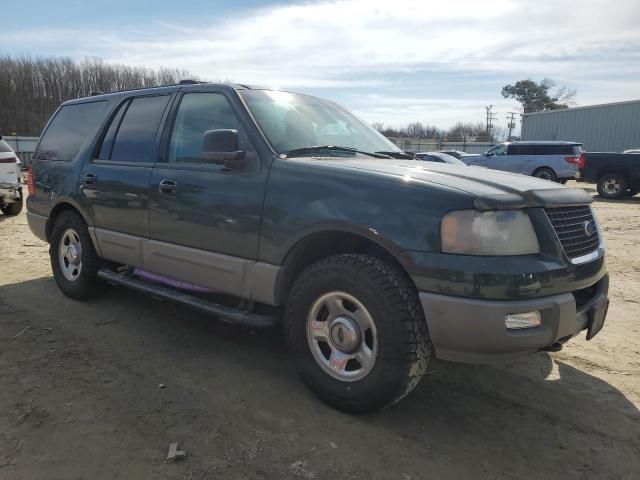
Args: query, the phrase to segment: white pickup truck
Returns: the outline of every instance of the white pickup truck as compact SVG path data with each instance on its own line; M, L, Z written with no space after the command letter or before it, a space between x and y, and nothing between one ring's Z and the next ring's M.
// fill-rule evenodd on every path
M22 189L20 179L20 168L21 164L16 154L6 142L0 136L0 211L5 215L16 215L21 212L23 203Z

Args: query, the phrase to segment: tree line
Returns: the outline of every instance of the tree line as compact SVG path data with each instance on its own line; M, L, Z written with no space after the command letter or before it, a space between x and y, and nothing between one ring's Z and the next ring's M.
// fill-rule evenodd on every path
M71 99L89 96L96 92L104 93L123 90L175 84L185 78L195 78L189 72L175 68L153 69L116 64L110 64L96 58L89 58L79 61L64 57L22 57L0 56L0 135L10 135L39 136L48 119L61 103Z
M481 122L465 122L459 121L452 127L448 129L441 129L432 125L424 125L420 122L414 122L410 123L404 127L397 128L385 126L383 122L373 122L372 126L381 133L387 137L400 138L415 138L436 139L446 141L465 141L488 142L500 140L505 136L505 129L498 126L493 126L492 131L488 132L485 124Z

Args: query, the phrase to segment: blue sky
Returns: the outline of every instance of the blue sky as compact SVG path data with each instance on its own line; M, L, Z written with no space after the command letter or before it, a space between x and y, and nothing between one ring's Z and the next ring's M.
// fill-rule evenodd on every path
M75 58L100 57L106 61L155 67L166 66L187 69L202 78L272 86L319 95L340 102L366 120L399 126L415 120L445 128L458 121L484 121L484 105L493 104L498 117L498 125L505 126L507 111L518 111L518 105L499 96L501 87L518 79L551 77L561 84L578 90L577 103L583 105L640 98L640 2L636 0L448 0L444 1L410 0L355 0L288 2L191 0L181 2L161 0L150 2L116 0L95 2L71 0L24 1L3 8L3 31L0 42L0 54L57 55Z

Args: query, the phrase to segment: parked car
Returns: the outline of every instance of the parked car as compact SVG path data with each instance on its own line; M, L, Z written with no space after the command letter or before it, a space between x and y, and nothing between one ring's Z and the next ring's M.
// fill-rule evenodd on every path
M626 150L622 153L629 154L640 154L640 149L632 149L628 150Z
M418 152L413 156L419 160L434 162L439 163L446 163L450 164L466 166L466 164L460 160L450 155L444 153L438 152Z
M5 215L17 215L21 212L23 204L22 186L20 179L20 161L17 155L0 135L0 211Z
M549 142L517 141L501 143L492 148L487 152L478 156L465 157L461 160L470 165L479 165L494 169L529 175L543 179L563 183L576 176L579 158L582 152L582 145L578 143L557 141Z
M584 330L589 340L602 328L607 308L608 279L600 235L587 192L520 175L402 159L402 152L376 131L334 103L306 95L225 84L192 84L116 93L65 102L47 124L29 168L28 224L34 234L50 243L51 266L58 288L70 298L83 299L99 291L102 280L209 312L226 321L255 328L271 326L282 319L287 344L302 379L323 401L346 412L364 412L388 407L414 389L432 358L470 362L504 359L544 349L554 349Z
M608 199L617 199L626 196L633 196L640 192L640 156L632 153L607 153L585 152L580 160L578 181L596 183L598 192L601 197Z
M454 150L442 150L444 151L439 151L439 153L443 153L454 157L458 159L460 159L463 157L473 156L474 154L467 153L462 151Z

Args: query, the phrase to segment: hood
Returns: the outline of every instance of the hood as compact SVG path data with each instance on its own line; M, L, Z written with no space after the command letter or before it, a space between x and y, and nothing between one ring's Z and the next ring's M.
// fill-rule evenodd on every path
M475 196L474 207L480 210L579 205L590 204L594 199L582 189L564 187L556 183L524 175L505 172L479 167L436 163L411 160L355 158L341 157L313 157L299 160L335 167L366 171L378 174L401 177L404 181L446 186Z

